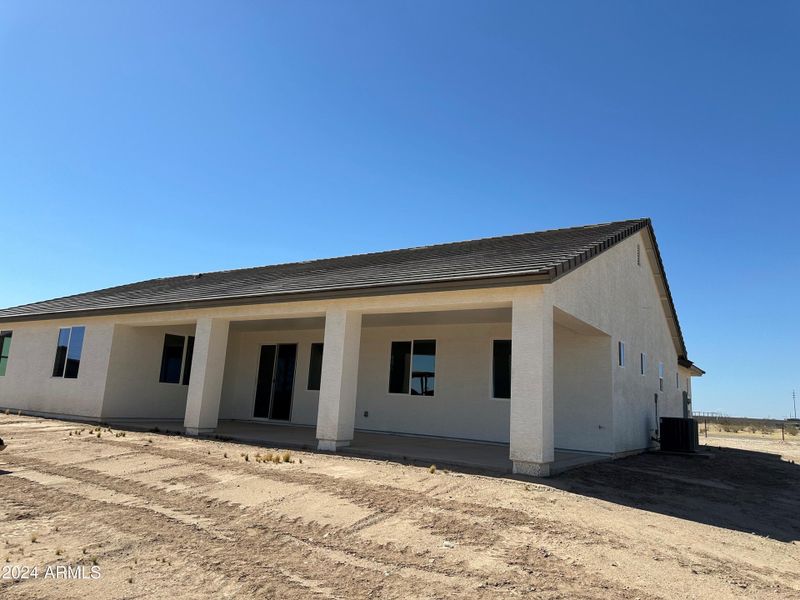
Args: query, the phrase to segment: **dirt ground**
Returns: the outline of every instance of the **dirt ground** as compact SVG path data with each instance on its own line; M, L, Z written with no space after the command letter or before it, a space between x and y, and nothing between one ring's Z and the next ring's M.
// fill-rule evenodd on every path
M0 414L0 434L9 446L0 456L0 568L6 569L0 587L2 599L31 598L473 598L800 598L800 464L800 441L758 440L711 437L705 458L648 454L578 469L547 480L526 480L476 474L308 452L292 452L289 462L262 462L255 457L276 449L150 433L92 432L92 425ZM55 565L84 566L83 579L54 577ZM38 567L38 576L14 581L20 567Z

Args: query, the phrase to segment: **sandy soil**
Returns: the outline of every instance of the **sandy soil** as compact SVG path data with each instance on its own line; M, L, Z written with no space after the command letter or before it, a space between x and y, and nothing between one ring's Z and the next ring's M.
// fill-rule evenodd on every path
M36 579L0 579L1 598L415 598L800 598L800 465L800 442L709 437L708 457L645 455L579 469L549 480L529 481L437 470L393 463L293 451L290 463L256 463L255 456L275 449L146 433L91 432L88 425L0 414L0 434L9 446L0 456L0 567L21 566L40 569ZM59 565L98 567L100 579L46 579L46 567Z

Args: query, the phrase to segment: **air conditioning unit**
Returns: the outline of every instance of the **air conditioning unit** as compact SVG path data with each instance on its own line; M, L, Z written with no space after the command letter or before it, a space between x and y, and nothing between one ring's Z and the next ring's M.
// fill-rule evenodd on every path
M699 443L698 424L696 420L691 418L660 417L660 446L662 451L683 452L697 452L699 449Z

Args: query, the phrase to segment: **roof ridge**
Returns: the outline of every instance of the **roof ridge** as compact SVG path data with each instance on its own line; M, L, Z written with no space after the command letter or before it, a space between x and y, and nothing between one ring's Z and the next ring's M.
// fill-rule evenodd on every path
M144 285L156 286L196 279L202 281L204 275L234 275L238 273L255 272L266 269L278 269L302 265L311 267L303 274L307 275L318 265L322 267L333 262L359 258L360 259L400 253L412 253L427 250L478 244L493 241L501 242L512 239L568 232L580 232L604 227L617 226L600 239L583 243L581 248L573 248L569 250L566 257L560 261L552 261L546 267L540 264L540 268L564 272L564 265L577 260L578 264L584 262L583 256L588 253L593 254L596 249L605 247L612 240L621 236L626 237L632 229L638 229L650 223L649 217L624 220L510 234L403 248L378 251L257 266L153 278L76 293L1 309L0 314L22 308L48 304L109 292L122 293L129 289L135 290ZM554 250L552 255L557 256L560 252Z
M402 248L398 248L320 258L252 266L236 268L161 277L143 280L138 282L105 288L96 291L101 291L141 283L201 276L207 274L230 273L274 267L286 267L296 265L301 265L359 257L367 257L399 252L416 251L455 245L482 242L492 240L503 240L511 238L576 230L582 230L613 225L632 224L651 221L648 217L568 227L516 233L447 242Z

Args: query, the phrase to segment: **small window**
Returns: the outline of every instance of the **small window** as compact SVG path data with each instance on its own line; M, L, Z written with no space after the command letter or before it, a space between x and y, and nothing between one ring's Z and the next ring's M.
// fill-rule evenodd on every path
M664 391L664 363L660 361L659 366L659 385L660 391Z
M77 378L81 359L85 330L85 326L79 326L68 328L60 328L59 333L56 355L54 363L53 377Z
M435 388L435 358L436 344L435 340L416 340L412 341L392 342L391 351L389 383L389 392L394 393L429 396L433 396Z
M310 357L307 390L319 391L321 386L322 359L323 357L323 343L312 343L311 348Z
M680 378L679 373L676 372L676 389L680 389Z
M12 335L12 331L0 331L0 376L5 376L6 372L10 349Z
M511 395L511 340L493 340L493 392L492 397L499 399L510 399Z
M182 336L170 334L165 334L160 373L159 382L189 385L190 382L195 336Z
M181 374L185 340L184 336L179 336L167 334L165 336L162 354L161 368L159 381L163 383L179 383L181 379Z
M647 356L645 353L641 353L640 356L640 372L641 376L646 374L647 364Z
M618 363L620 367L625 367L625 346L624 342L620 341L618 343Z

